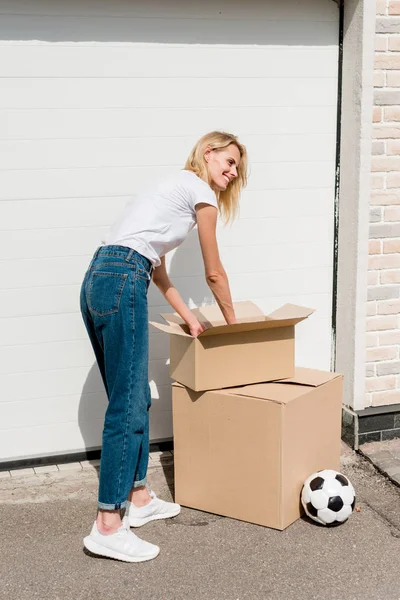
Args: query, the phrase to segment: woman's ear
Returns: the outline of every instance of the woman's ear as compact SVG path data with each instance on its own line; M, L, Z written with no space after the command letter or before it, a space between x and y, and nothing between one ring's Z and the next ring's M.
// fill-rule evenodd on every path
M207 163L209 162L210 158L210 154L212 151L212 149L210 145L206 146L204 153L204 158Z

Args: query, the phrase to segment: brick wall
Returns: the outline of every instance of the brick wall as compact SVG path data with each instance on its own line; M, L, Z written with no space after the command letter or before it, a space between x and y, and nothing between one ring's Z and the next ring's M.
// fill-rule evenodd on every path
M400 198L400 0L377 0L375 69L374 74L374 97L372 158L371 162L372 174L370 206L370 217L368 291L366 377L367 406L374 406L400 403Z

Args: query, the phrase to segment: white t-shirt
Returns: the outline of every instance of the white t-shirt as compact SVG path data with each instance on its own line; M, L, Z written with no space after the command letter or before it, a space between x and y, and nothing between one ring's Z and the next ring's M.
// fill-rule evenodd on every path
M214 192L207 183L191 171L182 170L163 181L151 189L140 194L127 205L120 218L111 228L102 241L102 245L122 245L132 248L150 260L154 267L161 264L161 257L181 244L196 224L196 215L195 206L200 203L206 203L218 208L217 198Z

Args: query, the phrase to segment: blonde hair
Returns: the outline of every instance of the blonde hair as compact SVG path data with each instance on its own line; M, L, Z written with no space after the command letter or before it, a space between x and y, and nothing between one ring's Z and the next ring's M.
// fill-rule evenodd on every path
M209 148L216 151L226 148L232 144L236 145L240 153L241 159L237 171L237 176L230 182L225 190L216 192L220 213L226 223L233 221L237 214L239 206L239 201L241 190L247 185L247 151L244 145L240 143L238 139L235 135L221 131L213 131L200 138L191 151L183 169L194 172L197 176L210 184L210 179L206 161L204 157L205 151Z

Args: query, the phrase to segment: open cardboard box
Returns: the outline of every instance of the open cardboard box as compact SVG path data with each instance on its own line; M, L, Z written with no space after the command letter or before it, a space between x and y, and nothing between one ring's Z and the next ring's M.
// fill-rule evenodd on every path
M336 373L300 368L296 368L293 378L271 383L197 393L177 383L173 384L173 406L175 501L185 506L282 530L295 521L301 514L300 494L305 478L320 469L340 469L342 386L342 376Z
M238 322L233 325L227 325L218 305L206 306L191 310L199 321L206 324L207 329L196 338L192 337L186 324L176 313L161 314L168 324L150 322L155 327L170 334L170 374L172 378L196 391L201 391L248 384L290 377L294 374L295 346L295 325L309 316L315 310L291 304L286 304L269 315L265 315L254 303L248 301L234 303L235 312Z

